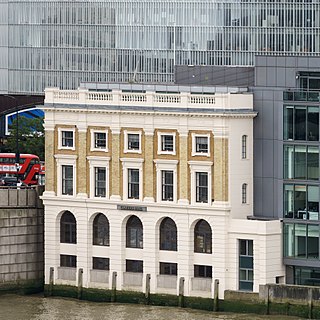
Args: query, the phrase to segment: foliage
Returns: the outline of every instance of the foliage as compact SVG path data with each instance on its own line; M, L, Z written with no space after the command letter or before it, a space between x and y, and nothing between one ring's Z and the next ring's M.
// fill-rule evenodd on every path
M43 118L28 118L24 116L19 116L18 123L18 143L19 153L25 153L34 154L39 156L40 160L44 160L44 143L45 143L43 122ZM14 119L11 126L9 127L10 133L5 146L8 152L16 153L17 126L17 121Z

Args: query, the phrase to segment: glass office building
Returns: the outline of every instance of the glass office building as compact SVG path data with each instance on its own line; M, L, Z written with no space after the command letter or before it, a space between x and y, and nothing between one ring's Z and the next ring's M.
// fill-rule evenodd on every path
M134 82L151 82L166 83L174 81L174 65L200 65L249 66L253 65L255 55L273 53L284 55L314 55L320 53L320 3L314 0L193 0L124 0L84 1L0 0L0 93L42 93L46 86L58 86L65 89L78 87L81 81Z

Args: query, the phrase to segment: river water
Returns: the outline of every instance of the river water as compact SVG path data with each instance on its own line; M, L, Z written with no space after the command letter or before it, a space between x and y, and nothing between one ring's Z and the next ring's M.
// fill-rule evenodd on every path
M203 320L264 320L268 319L277 320L296 320L300 318L281 316L258 316L250 314L216 313L178 308L160 307L126 304L116 304L91 302L59 298L45 298L40 295L27 296L9 295L0 295L0 319L3 320L108 320Z

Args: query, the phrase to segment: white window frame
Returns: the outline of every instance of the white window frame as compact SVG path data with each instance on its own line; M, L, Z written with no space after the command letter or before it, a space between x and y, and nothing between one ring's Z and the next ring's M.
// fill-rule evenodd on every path
M109 199L109 167L110 157L98 157L88 156L87 159L89 161L90 181L90 198L101 199ZM98 167L102 167L106 169L106 196L104 197L95 197L95 168Z
M156 165L157 189L156 193L157 197L157 202L162 203L176 203L177 201L177 168L178 160L153 160ZM162 171L166 171L165 170L169 171L173 171L173 201L166 200L162 200Z
M92 129L90 130L91 136L91 144L90 151L99 151L108 152L108 130L100 130ZM95 145L95 133L105 133L106 135L106 147L104 148L96 148Z
M241 159L244 160L248 160L248 136L247 134L243 134L242 136L241 134Z
M141 131L130 131L124 130L124 153L134 153L141 154L142 152L142 147L141 149L142 142L141 138L142 134ZM135 134L139 135L139 149L136 150L128 149L128 135L131 134Z
M65 128L59 127L58 130L58 149L71 150L75 150L75 128ZM69 147L65 146L62 145L62 138L63 132L73 132L73 147Z
M158 132L157 136L158 142L158 150L157 154L163 154L172 155L176 155L176 133L174 132ZM162 136L173 136L173 151L162 151Z
M201 206L211 206L212 204L212 168L213 162L207 161L189 161L188 163L190 167L191 181L191 203L192 205ZM196 173L199 172L204 172L208 174L208 201L209 202L205 203L196 202Z
M135 202L141 202L143 198L143 165L144 159L134 158L120 158L121 163L122 161L123 173L123 200ZM138 199L134 199L128 198L128 169L138 169L139 171L139 197Z
M54 156L56 160L57 170L57 195L63 197L75 197L77 188L76 181L76 164L77 156L75 155L60 155L60 154ZM62 194L62 166L65 165L69 165L73 166L73 195L66 195Z
M192 133L192 156L205 156L209 157L210 155L210 134L202 134ZM208 146L208 150L205 154L205 152L197 152L196 149L196 138L199 137L201 138L206 137L207 139Z
M246 182L245 182L241 184L241 205L245 205L244 206L249 204L249 184ZM245 185L245 195L244 192L244 188L243 188ZM245 202L242 201L245 200Z

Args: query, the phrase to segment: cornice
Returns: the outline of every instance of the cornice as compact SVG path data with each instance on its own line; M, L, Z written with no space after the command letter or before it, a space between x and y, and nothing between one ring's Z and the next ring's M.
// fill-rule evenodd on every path
M230 110L231 111L223 110L218 110L210 112L198 112L194 110L186 112L183 111L179 112L175 110L170 111L152 110L129 110L101 109L75 108L51 107L46 107L42 109L47 112L75 113L107 114L128 115L147 115L166 116L170 116L174 115L180 117L186 117L209 118L233 118L244 119L242 118L252 119L257 116L258 112L252 110L246 109L241 109L245 112Z

